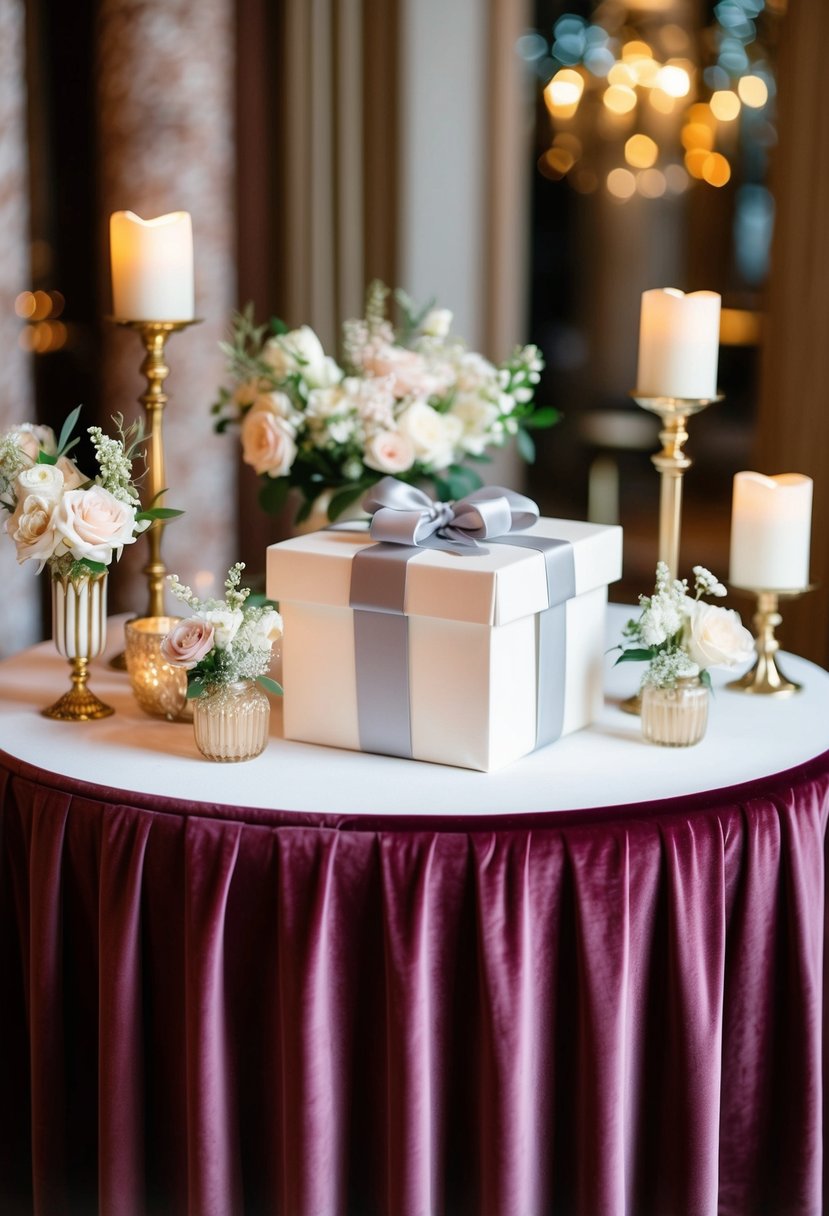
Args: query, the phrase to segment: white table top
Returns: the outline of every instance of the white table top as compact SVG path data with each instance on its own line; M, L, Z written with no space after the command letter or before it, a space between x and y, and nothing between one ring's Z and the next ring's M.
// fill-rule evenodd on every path
M394 815L455 814L501 815L629 804L721 788L786 771L829 749L829 675L810 662L785 654L780 661L787 675L805 686L794 698L754 698L721 689L734 674L712 672L715 688L706 738L689 749L660 748L641 739L639 720L619 710L618 701L636 690L641 666L612 667L614 655L607 656L606 703L597 723L500 771L490 774L285 741L281 736L281 705L274 699L269 746L260 758L243 764L214 764L202 758L194 743L192 726L147 717L134 703L126 674L109 671L105 660L122 648L121 618L112 620L106 656L91 665L90 687L117 710L112 717L93 723L62 723L43 718L38 711L68 689L68 665L47 642L0 663L0 750L43 770L109 788L210 803L305 812ZM616 642L630 609L611 605L608 624L608 647Z

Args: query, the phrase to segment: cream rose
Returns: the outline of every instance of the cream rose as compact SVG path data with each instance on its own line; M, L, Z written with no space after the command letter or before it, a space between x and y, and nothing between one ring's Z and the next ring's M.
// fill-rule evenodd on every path
M58 459L56 467L61 471L64 481L64 489L67 490L77 489L86 484L90 479L81 472L70 458L63 456Z
M214 643L214 629L212 624L197 616L193 616L178 623L163 640L161 646L161 654L169 663L190 670L211 651Z
M337 383L342 379L343 373L334 360L326 356L320 340L314 331L307 325L271 339L265 344L262 356L279 380L298 372L311 387L327 387Z
M463 394L452 405L449 416L457 418L461 425L461 442L465 451L477 455L482 454L491 438L493 425L498 420L498 407L491 402L475 394Z
M242 611L238 609L232 610L226 609L202 610L201 617L213 627L214 644L218 650L225 650L234 639L244 619Z
M35 494L53 506L60 500L64 492L65 485L63 472L56 465L44 464L35 464L20 472L16 480L15 489L18 502L23 502L29 494Z
M45 562L53 556L61 543L61 538L56 533L53 522L55 503L48 498L35 494L29 494L18 506L14 514L6 523L6 529L16 546L18 563L22 563L28 560L39 560L41 569Z
M384 473L395 474L410 469L415 460L415 449L410 439L396 431L381 431L372 437L366 447L363 459L366 466Z
M295 408L290 398L286 393L277 390L258 394L252 407L252 411L269 413L274 417L282 419L286 423L292 434L296 433L297 426L301 420L301 414Z
M440 414L425 402L417 401L407 408L398 419L399 432L412 443L417 460L428 466L438 469L444 468L452 463L454 444L460 436L462 428L460 421L450 416Z
M754 642L751 634L743 625L736 611L698 601L692 602L685 630L685 646L692 660L702 668L713 666L733 667L751 660L754 654Z
M286 475L290 471L297 454L297 447L289 425L283 418L275 416L271 409L257 403L244 418L241 429L243 460L254 468L258 474L266 474L274 478Z
M95 485L85 490L78 489L65 492L54 512L54 526L76 561L85 558L106 564L111 562L115 550L119 558L123 546L135 542L135 509L117 498L102 487Z
M435 376L431 375L427 363L421 354L404 348L389 345L375 349L364 362L364 370L368 376L387 379L395 396L401 398L409 396L418 397L426 397L438 390L439 384Z

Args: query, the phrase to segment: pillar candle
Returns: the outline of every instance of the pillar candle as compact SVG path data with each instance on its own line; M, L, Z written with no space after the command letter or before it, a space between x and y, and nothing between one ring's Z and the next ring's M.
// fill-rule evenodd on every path
M146 320L185 321L194 319L194 290L193 245L191 217L188 212L176 212L146 221L129 211L113 212L110 221L110 241L114 316L122 320Z
M641 303L637 395L654 397L709 398L716 396L721 297L715 292L701 291L688 294L673 288L648 290L642 294Z
M798 474L784 474L772 477L749 471L736 474L734 478L730 561L730 581L737 586L767 590L796 590L808 585L813 482L809 477Z

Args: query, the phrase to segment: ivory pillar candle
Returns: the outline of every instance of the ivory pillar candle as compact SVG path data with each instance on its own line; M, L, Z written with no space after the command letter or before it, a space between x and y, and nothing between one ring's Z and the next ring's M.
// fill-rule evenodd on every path
M112 213L110 221L110 242L114 316L121 320L189 321L194 319L194 282L192 226L190 213L176 212L146 221L128 210Z
M748 471L735 474L733 493L730 564L730 581L737 586L767 590L796 590L808 586L813 481L808 477L798 474L784 474L772 477Z
M688 294L673 288L645 290L641 299L639 354L636 395L646 397L711 398L716 397L721 297L715 292L701 291Z

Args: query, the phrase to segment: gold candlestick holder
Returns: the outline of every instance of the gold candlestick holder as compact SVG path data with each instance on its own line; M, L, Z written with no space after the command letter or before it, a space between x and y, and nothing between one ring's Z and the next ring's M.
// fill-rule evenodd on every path
M115 323L138 332L145 353L140 369L147 382L146 389L138 399L144 409L148 424L148 465L150 500L153 506L162 505L160 496L166 488L165 460L163 440L163 412L168 399L163 387L170 370L165 360L165 347L170 335L200 322L200 319L176 321L130 320L115 318ZM164 582L167 572L161 557L161 546L164 527L164 520L154 520L146 531L151 556L143 571L147 578L149 598L146 616L159 617L164 616Z
M757 657L753 666L744 676L726 685L729 690L755 695L790 696L799 691L802 686L788 679L778 667L776 658L780 645L774 631L783 621L778 607L780 599L794 599L812 589L811 585L801 589L779 590L740 587L735 585L736 589L756 595L757 605L753 620L755 631L755 646Z
M665 563L674 578L678 577L682 503L683 476L693 463L684 451L684 446L688 439L687 420L710 405L723 400L723 393L706 398L689 398L643 395L633 391L630 395L640 407L659 416L662 422L659 438L663 445L662 450L650 458L660 475L660 492L658 560ZM639 714L641 710L641 695L637 693L621 702L621 709L632 714Z

